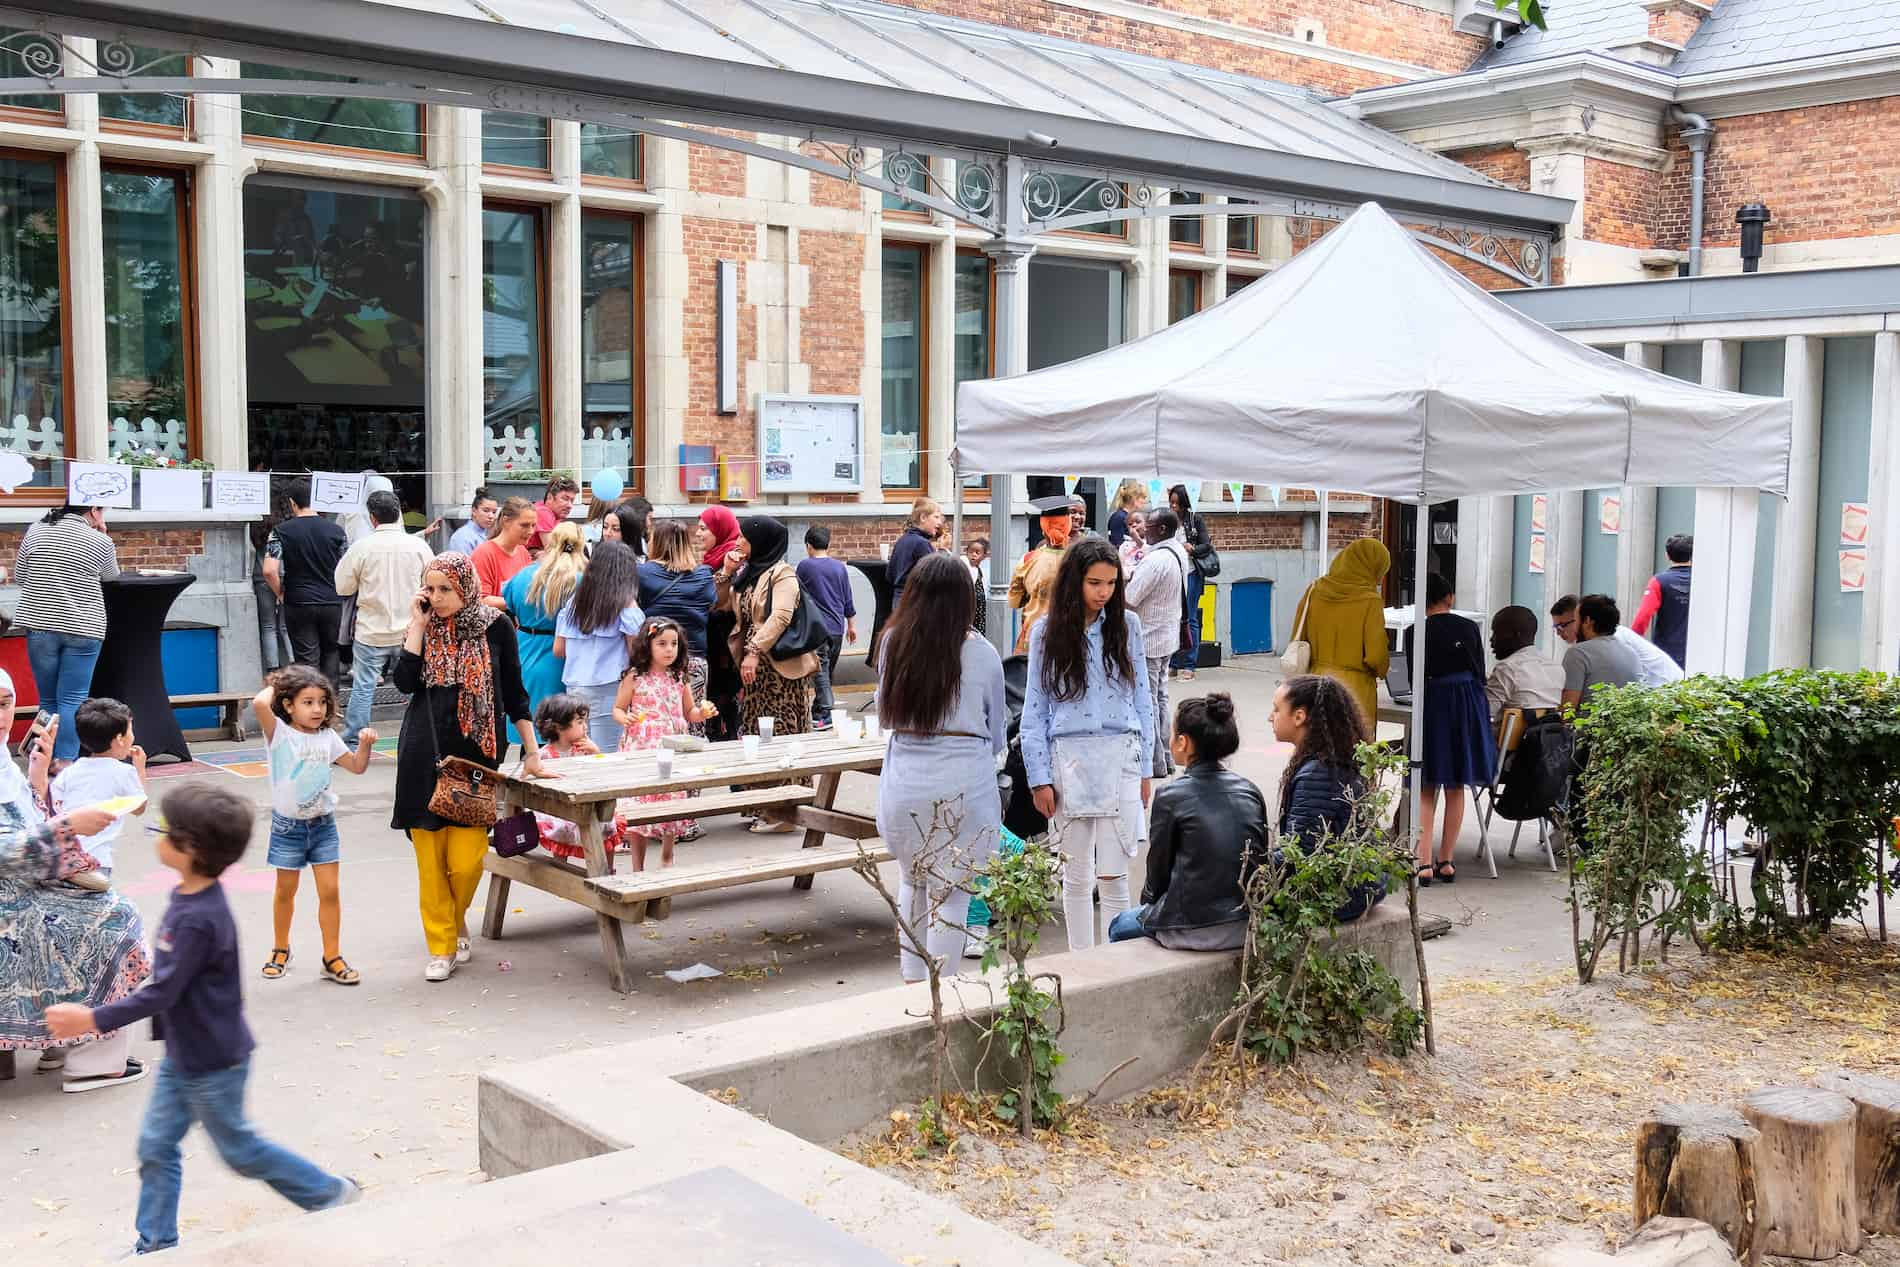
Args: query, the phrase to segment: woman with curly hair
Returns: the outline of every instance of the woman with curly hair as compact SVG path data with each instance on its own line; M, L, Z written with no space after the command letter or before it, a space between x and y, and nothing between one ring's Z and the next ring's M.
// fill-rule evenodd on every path
M1155 726L1140 619L1126 608L1123 575L1117 551L1103 538L1090 536L1071 545L1061 559L1046 617L1031 630L1027 680L1020 732L1027 778L1037 810L1049 819L1052 839L1065 856L1063 906L1071 950L1089 949L1097 940L1092 894L1099 882L1101 916L1109 922L1131 905L1127 871L1145 833L1143 809L1150 797L1149 759Z
M1357 746L1371 738L1367 722L1351 690L1332 677L1308 674L1288 679L1276 690L1271 718L1275 739L1294 746L1281 782L1278 827L1281 847L1308 853L1348 829L1355 801L1366 789L1357 764ZM1335 913L1335 919L1343 923L1360 917L1385 895L1383 881L1357 889Z

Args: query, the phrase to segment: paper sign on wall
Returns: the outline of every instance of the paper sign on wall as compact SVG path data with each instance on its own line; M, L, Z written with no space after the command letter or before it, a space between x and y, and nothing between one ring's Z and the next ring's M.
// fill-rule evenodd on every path
M365 495L366 475L359 473L314 472L312 478L312 509L320 512L339 513L356 513L362 509Z
M1531 532L1536 533L1545 533L1548 529L1548 516L1549 500L1547 495L1541 494L1533 494L1531 502Z
M133 468L115 464L100 464L71 461L67 463L68 500L72 505L130 508L133 500Z
M250 473L215 471L211 480L211 510L215 512L234 513L262 516L269 512L269 475L265 473Z
M1527 571L1531 574L1541 574L1545 573L1546 551L1546 537L1538 532L1530 537L1527 555Z
M1840 548L1838 565L1840 590L1845 593L1859 593L1865 590L1867 551L1865 546L1848 546Z
M1868 539L1869 507L1866 502L1847 501L1841 504L1840 545L1866 545Z
M1620 495L1600 495L1598 502L1599 529L1604 535L1616 535L1620 533L1621 503Z
M197 470L162 469L149 468L140 470L138 477L140 508L146 511L181 513L201 513L205 508L204 472Z

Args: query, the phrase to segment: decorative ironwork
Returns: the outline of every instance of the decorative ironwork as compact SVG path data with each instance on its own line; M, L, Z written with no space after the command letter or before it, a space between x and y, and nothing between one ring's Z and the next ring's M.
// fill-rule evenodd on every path
M1528 286L1537 287L1548 283L1548 260L1545 246L1537 239L1508 237L1496 232L1444 225L1410 229L1414 237L1431 246L1481 265Z
M38 30L19 30L0 39L0 48L5 48L19 58L28 74L49 80L64 74L64 46L58 38Z
M829 173L943 213L954 219L994 231L997 179L994 163L979 155L956 155L954 180L947 182L932 167L927 156L897 147L886 151L874 162L869 147L857 143L844 147L814 135L808 142L833 158L840 169Z
M1150 208L1167 205L1158 201L1159 191L1151 185L1125 182L1109 176L1093 177L1083 186L1065 194L1059 177L1062 173L1039 169L1025 174L1021 186L1021 195L1026 218L1047 228L1061 227L1065 219L1083 223L1108 219L1136 218Z

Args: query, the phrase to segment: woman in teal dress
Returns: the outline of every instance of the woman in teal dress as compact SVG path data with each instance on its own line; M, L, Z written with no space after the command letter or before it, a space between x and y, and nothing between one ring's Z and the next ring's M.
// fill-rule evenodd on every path
M522 680L533 708L543 699L563 691L562 662L554 653L556 616L575 589L585 561L585 547L580 525L565 522L548 533L538 563L519 572L506 583L501 594L516 625Z

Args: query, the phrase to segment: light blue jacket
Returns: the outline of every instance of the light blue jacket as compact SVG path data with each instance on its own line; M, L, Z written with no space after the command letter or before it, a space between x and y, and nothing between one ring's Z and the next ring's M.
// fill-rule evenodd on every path
M1132 610L1126 614L1127 645L1134 671L1133 680L1107 678L1102 641L1103 618L1099 615L1085 630L1089 651L1085 690L1073 700L1054 700L1043 688L1044 637L1050 623L1046 617L1032 628L1029 646L1028 674L1020 730L1025 768L1031 787L1052 784L1052 750L1055 739L1068 736L1111 734L1139 735L1142 754L1153 750L1154 721L1141 624Z

